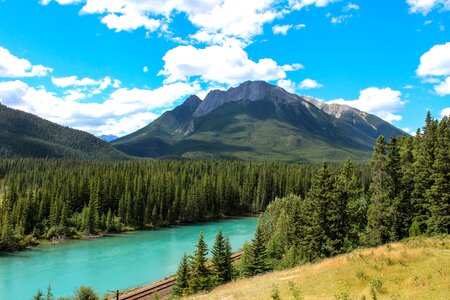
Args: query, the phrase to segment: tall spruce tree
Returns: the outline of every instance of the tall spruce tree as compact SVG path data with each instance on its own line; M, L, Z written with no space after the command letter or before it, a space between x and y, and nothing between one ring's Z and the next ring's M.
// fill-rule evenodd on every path
M433 184L432 178L434 162L437 125L435 120L431 117L431 113L428 111L422 132L418 131L416 137L415 161L413 166L415 175L414 188L412 194L412 213L413 215L411 227L409 231L411 235L419 235L425 233L427 230L427 221L430 217L429 205L427 201L426 194Z
M337 177L335 183L335 194L338 210L336 216L338 241L337 246L338 252L350 251L359 245L359 236L363 229L366 212L362 200L362 191L359 178L356 174L352 162L349 158L344 164Z
M334 180L327 163L323 163L322 167L318 170L312 182L311 188L302 205L302 209L304 221L302 231L302 238L300 242L300 249L304 260L309 261L314 261L337 253L336 248L339 242L338 230L337 228L339 216L336 216L338 209L334 192Z
M249 263L246 267L248 275L253 276L265 273L271 269L268 259L266 244L263 234L262 229L258 226L251 244L250 249L250 259Z
M398 139L394 136L391 136L390 142L387 146L386 164L384 168L386 173L386 186L385 184L386 193L385 206L391 214L386 222L390 223L389 234L389 241L395 241L405 237L405 234L409 228L404 228L405 220L404 220L406 212L402 211L406 206L402 203L401 191L403 190L402 181L401 165L400 148L398 143Z
M201 230L199 237L191 264L191 273L189 285L189 290L194 293L202 290L206 290L211 288L211 284L210 271L206 263L207 261L208 247L204 240L203 232Z
M175 285L173 289L173 295L178 296L183 296L187 294L188 292L190 275L189 260L188 256L185 254L182 259L178 268L176 275L176 281Z
M214 279L217 284L222 284L230 281L232 273L231 257L231 250L227 249L230 245L228 239L224 238L223 233L222 235L222 230L218 230L220 231L217 233L214 245L211 251L212 253L212 270L214 275Z
M446 234L450 233L450 132L449 121L447 117L444 117L441 121L437 130L437 137L435 147L435 160L433 166L433 170L432 179L433 183L430 189L426 193L427 202L429 205L430 217L427 221L428 228L427 233L430 234Z
M380 136L376 141L371 163L371 172L372 178L370 186L370 191L371 195L367 215L367 224L366 233L364 237L366 244L373 246L383 244L390 240L390 230L393 212L389 202L385 200L388 198L386 188L386 178L387 176L385 168L386 164L386 143L384 137Z

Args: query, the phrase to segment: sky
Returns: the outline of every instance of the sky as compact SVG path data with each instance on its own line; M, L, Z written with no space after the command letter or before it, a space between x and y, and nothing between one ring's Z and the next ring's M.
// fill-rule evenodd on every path
M450 114L450 0L141 0L0 0L0 102L7 106L29 112L57 123L101 135L123 136L144 127L164 112L180 104L193 93L203 99L211 89L227 89L248 80L265 80L296 94L311 96L325 102L346 104L378 116L411 134L421 127L428 109L436 119Z

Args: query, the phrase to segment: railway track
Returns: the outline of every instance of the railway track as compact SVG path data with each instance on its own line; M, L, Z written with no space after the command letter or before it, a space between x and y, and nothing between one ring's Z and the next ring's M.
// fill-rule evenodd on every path
M171 289L176 283L176 276L172 276L164 280L150 285L130 292L126 294L119 296L119 300L136 300L151 296L157 293L169 293ZM239 252L232 255L231 258L233 262L239 260L242 255L242 252Z

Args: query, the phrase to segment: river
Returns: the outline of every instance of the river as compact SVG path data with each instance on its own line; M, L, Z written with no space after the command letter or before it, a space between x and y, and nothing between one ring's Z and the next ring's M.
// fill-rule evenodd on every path
M184 253L190 254L194 249L200 231L204 232L205 240L211 249L217 232L220 228L225 235L229 235L234 252L243 246L244 242L252 239L256 226L257 218L238 218L212 222L147 231L141 231L93 240L72 240L53 245L42 245L30 250L0 255L0 300L30 300L40 288L43 292L50 283L55 297L72 296L75 289L82 285L92 286L101 296L109 290L121 290L147 284L175 273L179 262Z

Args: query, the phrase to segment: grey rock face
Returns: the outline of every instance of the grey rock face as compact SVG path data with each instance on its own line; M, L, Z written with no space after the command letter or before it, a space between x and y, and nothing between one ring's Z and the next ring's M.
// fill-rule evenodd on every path
M238 87L230 89L226 91L214 90L209 93L194 113L194 117L198 117L203 116L226 103L231 102L236 102L244 100L249 101L256 101L270 98L276 100L289 101L295 101L296 96L289 93L279 87L271 85L263 81L248 81L243 83Z

